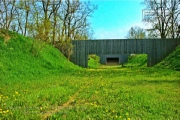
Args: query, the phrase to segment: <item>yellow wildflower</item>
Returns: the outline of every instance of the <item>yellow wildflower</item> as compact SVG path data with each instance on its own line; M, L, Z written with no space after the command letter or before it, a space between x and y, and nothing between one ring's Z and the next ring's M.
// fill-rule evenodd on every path
M6 111L2 111L2 113L6 114Z

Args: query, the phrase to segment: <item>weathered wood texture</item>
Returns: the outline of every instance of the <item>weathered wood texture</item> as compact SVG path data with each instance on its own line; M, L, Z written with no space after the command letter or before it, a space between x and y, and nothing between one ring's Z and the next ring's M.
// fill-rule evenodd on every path
M161 61L164 58L170 54L180 43L180 39L143 39L145 40L139 39L117 39L115 40L77 40L73 41L74 48L74 52L71 58L71 60L73 63L78 65L82 67L88 67L88 55L91 54L99 54L103 55L109 54L107 55L128 54L147 54L148 56L148 61L147 66L150 67Z

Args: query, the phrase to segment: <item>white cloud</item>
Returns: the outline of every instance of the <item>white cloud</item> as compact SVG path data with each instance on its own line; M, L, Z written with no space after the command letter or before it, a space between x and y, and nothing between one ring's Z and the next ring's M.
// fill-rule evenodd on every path
M151 25L146 23L140 22L133 22L135 23L131 23L126 26L122 26L122 27L117 26L117 28L110 29L109 27L109 29L107 28L108 29L100 28L93 31L95 32L94 37L96 39L125 39L128 32L131 27L135 27L136 26L140 27L144 29L147 29L151 27Z
M115 29L100 29L96 30L94 35L95 39L124 39L126 34L126 31L123 30L119 28Z

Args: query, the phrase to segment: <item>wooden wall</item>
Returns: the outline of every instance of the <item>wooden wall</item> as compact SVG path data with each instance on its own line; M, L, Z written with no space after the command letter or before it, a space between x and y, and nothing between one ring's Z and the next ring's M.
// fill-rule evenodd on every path
M88 55L91 54L99 54L103 55L108 54L108 55L121 54L147 54L148 56L148 61L147 66L149 67L154 65L159 62L164 58L170 54L180 43L180 39L143 39L145 40L139 39L110 39L106 40L77 40L73 41L74 49L73 56L72 54L71 60L73 63L78 65L82 67L88 67Z

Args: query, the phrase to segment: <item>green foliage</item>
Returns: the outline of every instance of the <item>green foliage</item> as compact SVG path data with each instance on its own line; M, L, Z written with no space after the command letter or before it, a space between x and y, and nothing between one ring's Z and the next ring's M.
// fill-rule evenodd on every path
M69 61L70 57L73 53L73 48L72 41L67 38L69 40L59 41L58 42L56 45L56 47L60 49L61 53L66 56L66 59L67 57Z
M147 54L134 54L130 55L128 59L128 63L125 64L125 66L130 66L143 67L147 67Z
M147 38L146 33L147 32L143 29L137 26L135 27L131 27L130 30L129 30L127 35L126 38L131 39L142 39Z
M180 46L178 46L175 51L174 51L162 61L158 64L157 63L156 67L161 68L172 69L176 70L180 70Z
M5 43L5 37L1 34L0 41L0 48L1 46L0 55L1 55L0 60L0 70L1 70L0 74L1 78L0 79L19 79L25 77L30 77L42 75L46 75L50 74L55 73L70 71L77 69L81 69L77 66L76 66L67 60L59 51L59 50L50 45L48 45L40 41L37 41L12 32L6 32L6 34L11 37L10 38L7 43L6 41Z
M89 54L88 63L88 68L98 68L100 65L100 57L94 54L90 55Z

